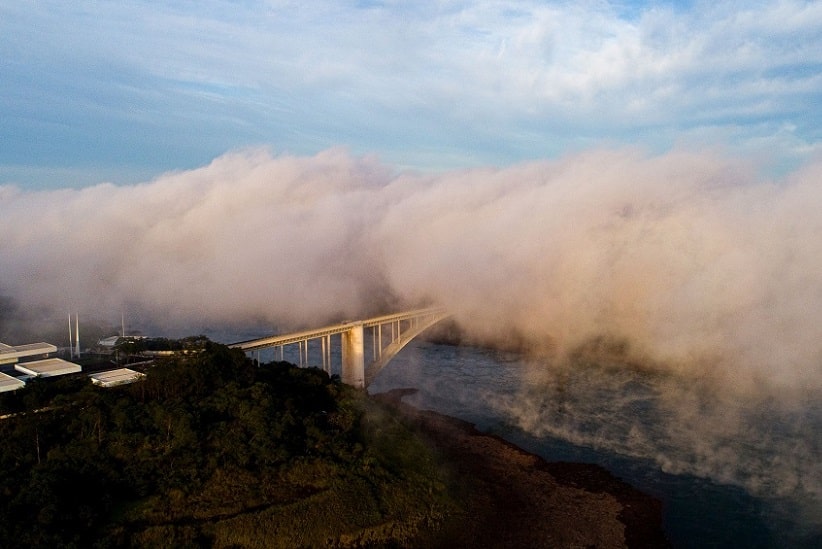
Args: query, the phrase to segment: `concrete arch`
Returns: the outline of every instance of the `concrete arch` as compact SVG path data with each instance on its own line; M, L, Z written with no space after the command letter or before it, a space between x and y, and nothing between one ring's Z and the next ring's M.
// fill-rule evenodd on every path
M365 371L365 386L369 385L384 367L411 341L417 336L426 330L449 316L445 311L441 311L422 318L422 319L408 327L405 331L401 332L399 337L383 348L379 357L368 365Z

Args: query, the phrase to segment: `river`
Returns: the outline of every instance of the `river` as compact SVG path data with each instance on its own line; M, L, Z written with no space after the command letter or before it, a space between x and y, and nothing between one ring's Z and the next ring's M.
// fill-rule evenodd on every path
M665 532L676 548L729 547L822 547L822 405L817 395L793 396L789 403L770 395L742 397L718 391L695 381L608 364L577 364L572 367L559 367L513 354L472 347L460 347L415 341L408 345L377 377L368 390L372 394L395 388L414 387L419 392L405 398L408 403L470 421L481 430L496 434L550 461L565 460L600 464L622 479L663 501Z

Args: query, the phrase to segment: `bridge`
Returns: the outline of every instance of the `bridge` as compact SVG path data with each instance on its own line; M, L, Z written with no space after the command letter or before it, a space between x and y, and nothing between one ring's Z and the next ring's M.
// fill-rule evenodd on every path
M344 383L360 388L367 387L385 365L416 336L450 315L444 308L426 308L375 317L358 321L348 321L316 329L265 337L231 344L230 347L240 349L247 353L257 353L264 349L278 350L282 361L285 346L297 344L299 353L299 366L309 366L309 342L319 341L322 368L330 374L332 370L332 335L339 339L341 366L341 378ZM366 364L366 347L370 347L370 361Z

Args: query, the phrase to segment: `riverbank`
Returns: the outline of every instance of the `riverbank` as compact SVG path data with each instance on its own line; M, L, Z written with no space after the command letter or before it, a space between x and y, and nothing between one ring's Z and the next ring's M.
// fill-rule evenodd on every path
M414 393L414 389L397 389L372 396L399 412L415 428L430 447L447 462L449 480L464 503L464 511L448 520L432 545L457 548L482 547L528 548L551 547L648 548L669 546L661 529L661 503L618 479L599 466L588 464L550 463L498 437L479 432L469 423L431 411L422 411L402 402L402 396Z

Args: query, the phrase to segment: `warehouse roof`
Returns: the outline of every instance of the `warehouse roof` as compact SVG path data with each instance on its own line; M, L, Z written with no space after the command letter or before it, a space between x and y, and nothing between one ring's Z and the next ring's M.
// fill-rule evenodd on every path
M83 368L79 365L59 358L50 358L48 359L28 362L21 364L15 364L15 370L37 377L49 377L81 372Z
M16 363L21 358L42 355L46 355L57 351L56 346L44 342L12 346L0 343L0 364Z
M126 368L118 369L90 374L89 376L94 384L104 387L110 387L133 383L145 377L145 374Z
M12 391L23 388L25 386L25 382L12 376L10 376L4 373L0 373L0 392L5 392Z

